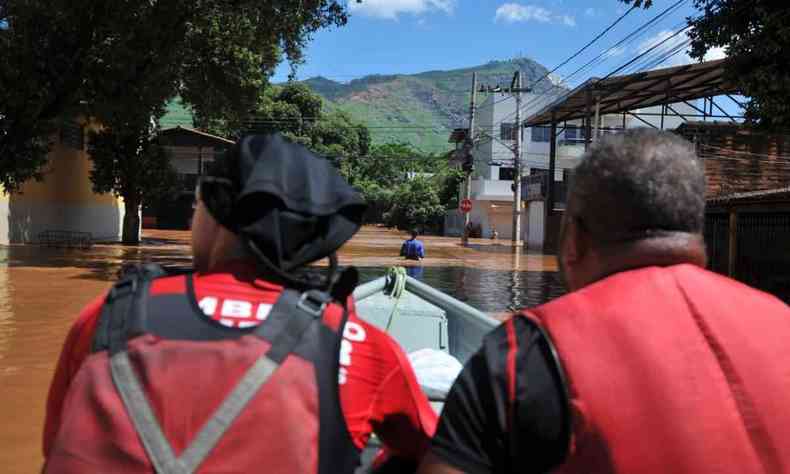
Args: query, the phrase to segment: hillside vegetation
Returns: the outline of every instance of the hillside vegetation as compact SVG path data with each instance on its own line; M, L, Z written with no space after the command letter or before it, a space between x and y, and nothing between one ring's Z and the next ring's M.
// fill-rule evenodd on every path
M465 126L467 122L473 72L478 72L478 84L508 86L516 70L521 69L523 85L534 87L535 92L546 92L555 87L548 79L536 82L547 74L547 68L530 59L522 58L510 60L493 61L480 66L444 71L431 71L409 75L371 75L345 83L341 83L322 77L309 78L303 82L324 99L324 107L326 111L341 110L350 115L354 120L367 126L374 144L403 143L423 152L441 152L449 149L448 136L451 128ZM163 126L174 126L179 124L190 127L189 114L177 100L171 103L167 115L160 121ZM486 94L479 94L478 98L481 103Z
M345 111L358 121L368 124L374 143L405 142L418 149L428 152L437 152L449 149L447 141L449 132L454 127L466 126L468 115L472 77L473 72L477 72L479 84L508 86L515 71L521 69L523 85L532 85L536 92L546 92L554 87L550 81L546 80L533 84L548 73L545 67L530 59L523 58L503 61L493 61L481 66L445 71L432 71L410 75L370 75L344 84L321 77L312 78L304 81L328 102L328 108L335 107ZM481 102L485 94L479 94Z

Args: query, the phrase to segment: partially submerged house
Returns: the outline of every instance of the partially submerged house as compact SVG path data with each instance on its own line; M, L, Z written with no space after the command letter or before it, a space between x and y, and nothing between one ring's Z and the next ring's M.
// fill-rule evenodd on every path
M233 141L196 129L180 126L161 130L158 135L158 142L170 152L172 163L178 175L178 184L169 197L160 202L147 205L143 210L143 226L149 228L172 229L189 229L190 222L194 201L194 194L197 182L200 176L204 174L217 157L226 152L229 147L233 145Z

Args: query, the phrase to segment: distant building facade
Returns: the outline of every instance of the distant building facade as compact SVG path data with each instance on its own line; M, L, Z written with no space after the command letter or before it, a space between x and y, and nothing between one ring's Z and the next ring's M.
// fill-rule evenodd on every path
M158 135L158 142L166 148L170 154L172 164L178 175L178 184L169 197L157 203L150 203L143 208L143 226L149 228L172 229L189 229L194 201L194 194L198 179L206 172L218 156L225 153L234 142L225 138L195 129L179 126L161 130Z
M473 204L470 221L482 229L482 236L488 238L495 231L503 238L508 239L512 234L513 212L513 183L515 175L515 158L513 150L518 130L516 123L516 99L512 95L503 93L490 93L477 110L475 135L479 137L473 150L474 162L471 197ZM521 239L533 247L542 247L545 236L545 201L538 197L527 199L526 182L529 176L545 175L549 168L550 127L521 128L522 137L521 172L526 204L522 216ZM557 131L557 158L554 178L557 204L562 207L567 178L583 154L586 132L580 119L558 125ZM685 121L682 117L674 114L660 117L661 106L634 111L630 114L601 115L599 134L616 133L624 129L650 126L667 129L675 129ZM556 100L558 96L542 94L522 94L522 120L537 112ZM696 113L692 105L681 103L672 106L680 115Z

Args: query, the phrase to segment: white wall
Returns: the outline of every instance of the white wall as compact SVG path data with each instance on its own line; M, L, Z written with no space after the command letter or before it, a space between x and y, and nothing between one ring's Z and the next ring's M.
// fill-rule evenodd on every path
M544 201L530 201L527 206L528 212L528 228L526 241L529 248L534 249L542 249L543 247L545 235L545 215L544 210L545 208Z

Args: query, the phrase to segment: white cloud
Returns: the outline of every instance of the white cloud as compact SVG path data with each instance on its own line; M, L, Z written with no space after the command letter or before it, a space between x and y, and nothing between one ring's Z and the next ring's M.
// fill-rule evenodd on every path
M356 13L375 18L396 20L402 14L410 14L417 15L432 11L438 11L446 13L452 13L456 4L456 0L364 0L361 4L354 1L348 3L349 9L352 13Z
M667 54L682 43L687 40L687 36L681 33L673 37L674 32L667 30L662 30L652 37L647 39L638 45L637 49L637 53L641 54L665 40L667 41L648 53L651 57L657 58L666 52ZM696 61L689 56L689 47L685 46L681 52L679 52L656 67L668 67L689 64ZM727 57L723 48L712 48L706 54L703 59L707 61Z
M548 22L552 19L550 12L544 8L531 5L522 5L514 3L505 3L496 10L495 17L495 21L503 21L508 23L523 22L534 20L540 22Z
M591 17L597 16L596 15L597 13L595 9L596 8L590 7L585 10L585 15Z
M494 21L498 22L513 23L535 21L543 23L560 23L572 27L576 26L575 18L569 15L555 15L549 10L540 6L530 5L523 5L516 3L506 3L496 9Z

